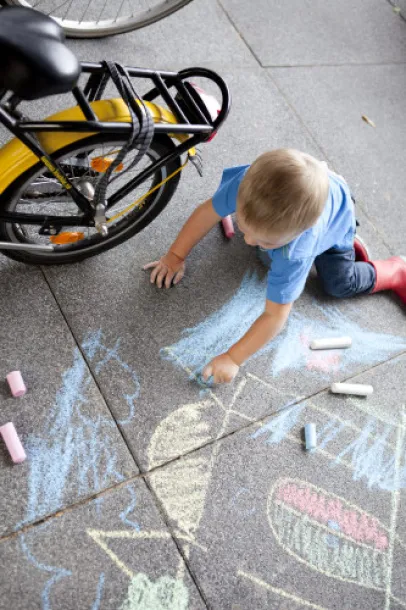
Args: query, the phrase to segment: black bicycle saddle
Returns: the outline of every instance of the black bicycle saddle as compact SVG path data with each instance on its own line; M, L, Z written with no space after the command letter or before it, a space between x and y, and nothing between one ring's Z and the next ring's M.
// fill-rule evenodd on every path
M0 9L0 88L12 91L23 100L34 100L47 96L71 91L75 85L80 74L80 65L76 57L64 44L64 34L62 28L52 19L35 10L22 7L11 7Z

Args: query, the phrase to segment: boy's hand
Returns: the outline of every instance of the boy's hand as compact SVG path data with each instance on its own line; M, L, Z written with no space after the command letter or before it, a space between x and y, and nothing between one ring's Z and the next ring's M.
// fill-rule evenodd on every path
M239 367L226 352L213 359L205 368L202 374L203 380L207 381L212 375L214 379L214 383L228 383L233 380L239 371Z
M153 268L150 278L151 283L155 283L160 289L164 284L166 288L170 288L172 281L175 285L179 283L183 277L185 272L185 264L184 260L173 252L170 251L158 261L151 262L143 267L144 270Z

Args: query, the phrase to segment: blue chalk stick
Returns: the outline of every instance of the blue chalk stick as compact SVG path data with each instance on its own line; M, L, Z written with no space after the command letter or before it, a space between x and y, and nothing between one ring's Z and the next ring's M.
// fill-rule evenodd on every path
M315 449L317 445L317 440L316 425L313 423L308 423L310 424L306 424L304 429L305 435L305 445L306 451L311 451Z

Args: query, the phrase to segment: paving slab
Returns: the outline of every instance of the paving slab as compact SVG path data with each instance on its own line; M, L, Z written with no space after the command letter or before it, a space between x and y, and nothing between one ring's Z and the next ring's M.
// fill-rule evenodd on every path
M404 100L406 89L406 77L404 67L395 65L381 66L368 66L323 67L271 70L269 75L276 82L300 116L336 170L347 179L357 199L383 239L393 253L401 253L404 249L404 235L406 228L406 216L404 210L404 194L406 186L406 179L402 161L406 144L406 115L404 107ZM362 115L371 120L375 127L362 120Z
M69 46L82 60L97 61L108 59L132 65L154 69L172 69L175 63L183 62L183 67L210 63L211 65L254 66L256 61L216 0L195 0L180 11L159 22L144 29L100 40L95 45L93 40L69 41Z
M0 534L7 533L55 512L70 504L93 494L138 472L137 468L74 340L41 272L37 269L13 262L3 257L0 261L0 309L3 322L0 332L0 379L1 426L10 420L14 423L27 454L26 462L14 466L3 442L0 449ZM23 398L12 398L5 381L6 374L15 369L21 370L28 390Z
M394 12L399 13L400 10L400 13L401 17L405 18L406 16L406 1L404 0L390 0L391 3L393 7Z
M35 526L20 534L0 541L0 558L2 566L8 566L0 581L0 608L7 610L12 607L27 610L46 609L71 610L75 608L91 608L95 610L165 610L171 608L178 610L203 610L205 606L177 548L155 506L152 496L141 479L65 512L39 526Z
M343 397L325 393L281 411L272 417L176 461L148 475L174 529L190 537L189 541L178 540L188 554L191 568L212 609L233 610L245 608L315 608L324 610L366 608L402 608L406 603L404 579L405 495L405 415L401 381L406 374L406 357L402 356L357 377L356 382L373 384L374 394L366 399ZM302 428L308 422L315 422L318 432L317 449L311 453L303 451Z
M405 55L405 37L406 25L389 3L381 0L360 0L354 3L349 0L342 0L338 3L327 4L321 0L306 2L299 0L290 0L270 3L266 0L257 0L254 12L251 4L237 0L221 0L222 5L237 29L243 37L263 66L321 65L326 64L360 64L398 62L403 62Z

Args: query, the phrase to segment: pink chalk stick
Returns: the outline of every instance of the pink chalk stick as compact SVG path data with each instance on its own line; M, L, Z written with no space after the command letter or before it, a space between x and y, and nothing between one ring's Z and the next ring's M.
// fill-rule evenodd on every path
M13 371L6 376L7 381L11 392L14 397L23 397L26 392L26 387L21 374L20 371Z
M231 215L229 215L222 219L222 224L224 232L226 237L230 239L235 235L235 232Z
M15 463L19 463L23 462L26 458L26 454L17 433L13 423L10 422L0 427L0 434L1 434L9 452L12 460Z

